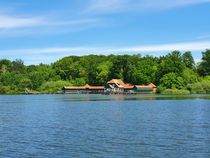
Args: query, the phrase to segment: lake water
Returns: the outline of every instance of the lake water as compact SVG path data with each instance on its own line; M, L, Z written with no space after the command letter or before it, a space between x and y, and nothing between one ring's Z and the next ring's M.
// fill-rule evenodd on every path
M59 158L82 157L86 158L90 157L109 158L131 158L148 157L161 158L165 157L170 158L210 158L210 97L205 95L175 96L141 95L127 96L83 95L14 95L12 96L0 96L0 157L6 158L8 157L17 158L30 157L41 158L54 157Z

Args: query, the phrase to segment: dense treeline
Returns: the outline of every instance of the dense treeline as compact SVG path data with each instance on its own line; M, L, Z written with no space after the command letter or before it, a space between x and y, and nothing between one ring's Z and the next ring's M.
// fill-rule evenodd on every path
M103 55L73 56L66 57L50 65L45 65L45 64L25 66L22 60L18 60L12 61L4 59L0 60L0 93L3 94L30 93L55 93L61 90L64 85L83 85L86 83L93 85L104 85L109 80L113 78L118 78L123 79L126 83L137 84L147 84L151 82L157 85L160 92L165 94L170 93L176 94L179 93L210 93L210 50L207 50L202 53L203 57L201 62L196 64L195 63L193 58L191 52L186 52L182 54L178 51L174 51L165 56L158 57L135 55L111 55L107 56Z

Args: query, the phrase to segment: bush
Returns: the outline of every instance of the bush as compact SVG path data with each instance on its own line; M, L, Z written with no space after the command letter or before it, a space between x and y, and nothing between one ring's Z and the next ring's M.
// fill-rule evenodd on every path
M67 81L63 81L59 80L61 81L50 81L42 84L38 90L42 93L50 93L52 94L61 92L62 88L65 86L73 85L69 82Z
M210 81L205 80L200 83L202 84L204 91L205 89L206 94L210 94Z
M206 80L202 80L204 81L198 82L196 83L191 85L191 93L198 94L210 94L210 81Z
M77 78L75 79L70 81L71 85L78 86L82 86L86 84L86 82L84 78Z
M161 93L167 89L168 88L166 88L162 86L158 86L157 91L157 93Z
M18 94L19 92L16 87L6 86L0 85L0 94Z
M160 86L163 87L164 87L168 89L181 89L183 88L185 84L183 78L177 74L175 73L169 73L165 75L160 79Z
M182 90L174 89L168 89L164 90L161 94L163 94L167 95L165 94L170 95L185 95L190 94L190 91L181 89Z

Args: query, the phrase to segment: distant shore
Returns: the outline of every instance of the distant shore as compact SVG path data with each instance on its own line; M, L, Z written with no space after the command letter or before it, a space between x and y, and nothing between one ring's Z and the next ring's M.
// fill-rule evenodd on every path
M75 56L71 56L65 57L49 65L46 64L32 65L25 66L23 61L19 59L14 61L3 59L0 60L0 94L43 94L51 94L60 92L63 86L69 86L67 87L76 86L83 86L87 83L93 86L97 87L101 85L104 85L109 81L113 79L122 79L126 84L126 88L130 85L148 85L152 83L157 86L158 93L163 94L206 94L210 93L210 50L207 49L206 51L202 52L202 57L201 62L195 63L191 52L187 51L186 52L174 51L164 56L159 57L149 56L143 56L139 54L129 55L97 55Z

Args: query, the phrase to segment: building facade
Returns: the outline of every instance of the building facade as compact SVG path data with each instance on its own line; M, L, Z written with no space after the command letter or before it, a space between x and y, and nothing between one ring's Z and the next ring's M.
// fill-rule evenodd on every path
M63 87L63 89L64 93L75 94L96 94L134 94L147 93L145 94L152 93L156 93L157 91L157 87L152 83L151 83L147 85L136 85L128 84L124 83L121 79L112 79L105 84L105 86L92 86L88 84L87 84L84 86L67 86Z
M102 86L91 86L88 84L84 85L86 86L67 86L63 87L63 89L64 93L69 94L90 94L88 93L97 94L104 93L104 88L106 87Z

